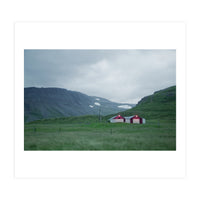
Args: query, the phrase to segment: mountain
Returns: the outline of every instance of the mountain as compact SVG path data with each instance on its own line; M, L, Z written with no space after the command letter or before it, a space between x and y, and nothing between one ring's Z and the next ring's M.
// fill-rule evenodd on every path
M129 116L136 115L136 114L144 118L149 119L162 119L175 120L176 118L176 86L172 86L155 92L151 95L143 97L137 104L136 106L132 108L121 113L124 116ZM105 117L108 119L114 115L109 115ZM116 113L115 115L116 115L120 113Z
M25 122L48 118L67 117L71 116L94 115L107 115L113 113L124 111L128 108L135 106L134 104L125 104L112 102L104 98L99 97L91 96L78 92L65 89L57 88L42 88L30 87L28 88L24 88L24 118Z

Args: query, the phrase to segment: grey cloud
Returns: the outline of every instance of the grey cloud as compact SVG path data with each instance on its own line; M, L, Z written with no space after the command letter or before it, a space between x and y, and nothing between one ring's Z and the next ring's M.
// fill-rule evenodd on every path
M68 89L82 92L90 95L103 97L118 102L124 102L137 103L143 96L148 95L157 90L176 84L176 50L25 50L25 87L33 86L42 87L62 87Z

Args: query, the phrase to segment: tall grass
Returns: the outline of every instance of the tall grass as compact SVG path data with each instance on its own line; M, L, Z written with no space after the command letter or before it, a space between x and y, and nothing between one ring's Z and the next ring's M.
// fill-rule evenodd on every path
M115 124L102 122L103 123L77 124L64 124L60 123L42 124L44 123L26 124L25 126L24 149L27 150L176 150L176 134L175 123L171 121L163 121L159 123L152 121L146 124L131 124L119 123Z

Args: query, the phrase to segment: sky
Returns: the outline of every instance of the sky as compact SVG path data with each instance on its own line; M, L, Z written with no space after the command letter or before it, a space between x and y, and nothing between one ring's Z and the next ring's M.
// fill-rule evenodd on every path
M176 85L176 50L170 50L24 50L24 87L58 87L81 92L90 96L95 96L105 98L112 101L122 103L136 103L143 97L149 95L158 90L166 88L171 86Z

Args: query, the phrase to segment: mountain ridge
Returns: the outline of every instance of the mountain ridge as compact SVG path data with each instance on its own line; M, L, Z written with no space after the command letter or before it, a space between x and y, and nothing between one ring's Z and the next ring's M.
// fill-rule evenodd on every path
M115 115L121 114L124 116L129 116L136 115L136 114L144 118L149 119L157 119L163 120L161 119L167 120L165 119L172 120L176 120L176 86L172 86L161 90L156 91L151 95L146 96L142 98L141 99L133 108L125 110L126 111L115 113ZM106 116L106 120L110 118L114 115L110 115Z
M105 115L121 111L126 110L126 109L118 107L124 105L123 103L119 103L113 102L101 97L89 96L80 92L68 90L68 89L53 87L44 88L44 87L39 88L37 87L24 87L24 122L28 122L41 119L49 118L66 117L72 116L93 115ZM129 104L125 104L132 107L136 104Z

